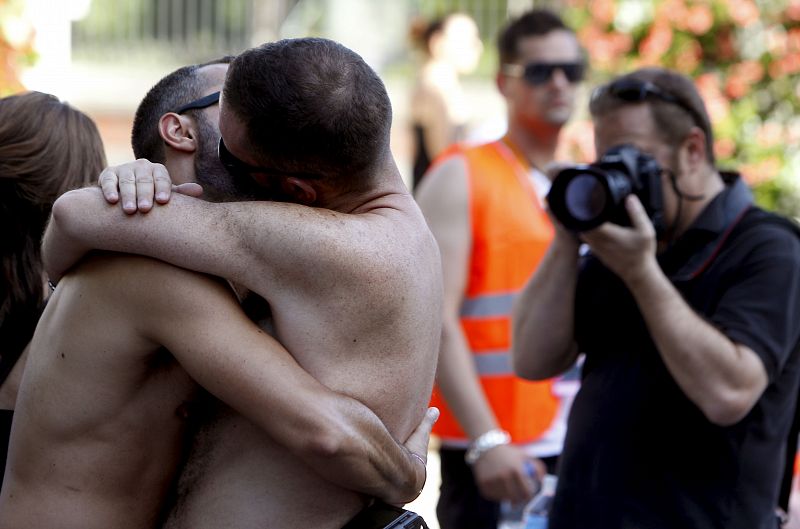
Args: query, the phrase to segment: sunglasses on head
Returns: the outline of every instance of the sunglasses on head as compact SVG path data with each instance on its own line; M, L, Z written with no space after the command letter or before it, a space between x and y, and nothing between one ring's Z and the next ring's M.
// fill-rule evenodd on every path
M196 109L203 109L218 103L220 96L220 92L217 91L195 100L181 106L172 112L177 114L181 114L189 110Z
M623 101L634 102L641 102L653 97L662 101L676 105L680 107L690 114L695 124L703 128L702 125L705 121L697 110L678 97L668 92L651 82L632 79L622 79L597 88L591 96L593 100L605 92L612 96Z
M560 70L571 84L583 80L585 72L585 65L581 62L549 63L541 62L533 62L525 65L515 64L505 64L502 69L503 73L510 76L524 79L529 85L541 85L547 83L552 77L556 70Z

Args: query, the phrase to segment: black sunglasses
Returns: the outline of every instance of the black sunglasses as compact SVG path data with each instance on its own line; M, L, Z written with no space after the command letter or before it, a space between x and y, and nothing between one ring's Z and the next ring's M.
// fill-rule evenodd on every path
M273 168L253 166L241 160L231 153L227 148L222 137L220 137L218 148L218 157L222 165L231 176L237 177L248 176L257 173L272 175L278 174L313 180L321 179L323 175L293 171L281 170L279 171Z
M515 64L504 64L502 68L503 73L510 76L521 78L531 85L541 85L547 83L552 77L556 70L560 70L571 84L583 80L585 73L585 64L581 62L559 63L531 62L525 65Z
M225 169L233 176L237 176L250 175L254 173L258 173L269 174L274 173L274 170L269 168L253 166L241 160L232 154L227 148L222 137L220 137L218 148L218 158Z
M218 103L220 96L220 92L217 91L181 106L172 112L180 114L189 110L196 109L203 109Z
M640 102L644 101L649 97L654 97L661 100L678 106L689 113L696 125L705 130L705 120L698 111L683 100L668 92L651 82L632 79L622 79L597 88L591 95L592 101L606 92L617 99L630 102Z

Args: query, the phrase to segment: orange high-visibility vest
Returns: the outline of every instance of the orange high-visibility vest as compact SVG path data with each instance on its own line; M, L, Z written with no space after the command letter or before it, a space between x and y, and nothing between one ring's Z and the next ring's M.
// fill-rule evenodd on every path
M552 380L537 382L526 381L515 376L510 362L512 301L532 274L543 257L554 233L552 224L540 205L529 176L508 146L500 141L461 150L449 155L461 155L466 159L471 235L472 240L466 294L461 306L460 320L476 365L482 387L501 428L510 432L513 442L522 443L534 441L550 427L558 411L559 401L552 391ZM468 439L436 387L431 404L440 408L441 415L433 430L443 441L464 442Z

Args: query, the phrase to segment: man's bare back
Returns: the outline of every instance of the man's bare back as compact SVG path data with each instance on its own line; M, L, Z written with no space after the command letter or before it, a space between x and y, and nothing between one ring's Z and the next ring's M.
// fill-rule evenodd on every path
M309 264L308 278L317 285L301 290L294 286L269 296L278 339L295 353L298 362L322 383L366 403L379 416L397 439L404 439L415 426L427 406L435 372L437 346L440 334L439 297L431 294L440 290L437 252L413 206L403 196L384 199L381 208L353 219L353 239L360 233L369 234L356 245L358 254L348 265L334 267L330 261ZM221 528L235 520L236 528L275 527L339 528L364 505L364 498L320 479L314 472L240 416L222 408L197 441L179 486L179 503L166 527L172 528Z

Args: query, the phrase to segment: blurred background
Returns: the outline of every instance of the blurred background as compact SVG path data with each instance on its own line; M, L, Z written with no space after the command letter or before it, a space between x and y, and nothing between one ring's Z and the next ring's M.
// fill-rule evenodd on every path
M695 77L710 110L717 137L716 151L721 166L741 169L756 191L761 205L800 217L800 81L800 0L431 0L0 0L0 96L27 89L53 93L91 115L99 124L112 164L132 158L128 141L133 109L150 86L160 77L179 66L237 52L266 41L289 37L322 36L337 40L360 53L385 81L395 109L392 146L404 177L409 178L411 149L408 115L412 85L423 54L410 38L412 26L457 10L474 17L485 45L477 70L461 78L471 111L467 139L486 140L504 131L504 106L494 86L496 32L511 16L535 5L554 8L574 27L587 50L592 72L585 86L584 102L590 88L610 76L646 64L663 64ZM586 118L585 103L564 135L560 158L584 161L593 159L592 136Z
M549 7L560 13L576 31L587 52L591 73L583 89L579 112L564 132L559 158L586 162L594 158L592 132L587 118L586 100L591 88L612 76L643 65L661 64L694 77L709 108L717 139L715 149L721 167L741 169L763 206L800 218L800 0L565 0L561 1L479 0L0 0L0 96L31 89L51 93L89 114L99 125L111 165L132 159L129 137L134 108L153 83L175 68L243 50L266 41L289 37L318 36L336 39L359 53L385 80L394 108L392 147L406 181L410 180L412 139L409 123L410 95L423 55L410 36L415 25L454 11L466 12L476 20L484 47L477 69L461 78L470 111L467 141L489 140L504 133L505 108L494 84L496 65L495 38L498 30L511 16L534 6ZM422 497L414 505L436 529L433 507L438 483L437 460L430 461L429 482Z
M405 178L410 174L411 138L408 123L409 95L423 54L410 37L413 25L455 11L465 12L476 20L485 47L478 68L461 79L471 111L467 139L486 140L504 131L504 105L493 85L496 60L494 41L498 29L512 16L533 6L549 7L559 12L575 29L587 51L592 70L578 115L565 132L559 157L587 162L594 156L591 131L586 120L585 97L591 87L615 74L641 65L658 64L675 68L695 78L709 108L717 137L716 151L721 166L741 169L754 188L761 205L800 217L800 119L800 0L233 0L0 0L0 96L28 89L52 93L91 115L99 124L111 164L133 157L128 141L133 109L153 82L179 66L237 52L266 41L287 37L320 36L335 39L358 52L384 79L394 106L393 149Z

